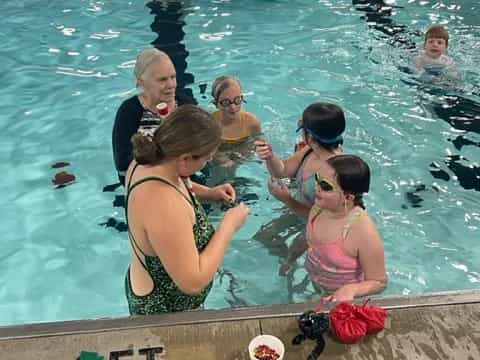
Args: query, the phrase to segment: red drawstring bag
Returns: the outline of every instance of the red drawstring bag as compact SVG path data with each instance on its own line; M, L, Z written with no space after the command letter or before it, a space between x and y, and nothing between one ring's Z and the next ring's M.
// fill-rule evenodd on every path
M357 318L357 310L355 305L346 302L342 302L330 310L330 326L335 336L343 343L349 344L359 341L367 332L367 325L364 320Z
M373 334L378 332L384 329L386 316L387 314L385 309L375 306L371 305L367 305L368 300L362 305L355 305L356 309L356 317L362 320L366 323L367 327L367 334Z

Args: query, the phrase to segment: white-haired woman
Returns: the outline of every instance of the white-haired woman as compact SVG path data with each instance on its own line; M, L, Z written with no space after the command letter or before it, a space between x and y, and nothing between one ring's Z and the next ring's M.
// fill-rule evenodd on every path
M162 120L156 105L163 102L167 104L168 112L183 104L195 104L194 99L176 95L176 72L172 62L167 54L155 48L149 48L142 51L137 57L134 71L137 87L142 88L141 92L123 102L117 112L113 129L112 142L115 165L121 182L124 183L125 172L132 159L132 150L131 137L138 132L151 136Z
M173 63L167 54L155 48L149 48L142 51L137 57L134 72L136 79L136 85L142 89L140 93L133 96L122 103L117 112L112 133L112 144L115 164L121 184L125 185L125 173L133 158L131 138L134 134L139 133L151 137L162 121L162 117L157 108L158 103L166 103L169 114L178 106L186 104L195 104L195 100L176 93L176 73ZM234 202L236 196L233 188L229 183L210 188L193 183L193 189L200 199L207 200Z

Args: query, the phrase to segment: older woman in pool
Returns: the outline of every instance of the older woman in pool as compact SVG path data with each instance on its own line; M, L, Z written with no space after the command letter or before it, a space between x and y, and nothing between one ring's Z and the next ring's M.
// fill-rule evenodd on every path
M149 48L142 51L137 57L134 72L136 80L136 85L142 89L140 93L133 96L122 103L117 112L112 133L112 142L115 165L121 182L125 183L125 172L132 159L132 149L131 138L137 131L150 137L163 120L156 106L160 103L166 103L168 113L178 106L185 104L194 104L195 100L176 95L176 72L173 64L167 54L155 48Z
M194 99L177 96L176 91L176 72L173 64L167 54L155 48L149 48L142 51L137 58L134 70L137 86L142 88L142 92L124 101L117 112L113 129L112 138L113 151L116 169L121 183L125 185L125 173L133 157L131 138L136 133L151 137L162 122L166 115L161 115L157 105L164 102L167 106L168 114L179 106L194 103ZM234 189L230 184L224 184L211 188L192 182L193 189L200 198L211 200L220 200L234 202L236 195Z

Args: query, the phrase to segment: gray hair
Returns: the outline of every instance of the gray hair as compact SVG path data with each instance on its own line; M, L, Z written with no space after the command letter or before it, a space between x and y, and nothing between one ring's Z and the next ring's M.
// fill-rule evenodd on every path
M171 61L168 55L164 52L155 48L149 48L142 51L137 57L134 70L134 72L137 82L145 72L150 65L156 62L166 60Z

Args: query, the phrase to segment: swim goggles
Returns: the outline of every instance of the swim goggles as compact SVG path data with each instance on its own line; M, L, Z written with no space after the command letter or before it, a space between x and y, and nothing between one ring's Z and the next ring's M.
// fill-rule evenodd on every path
M304 131L310 135L318 142L327 144L331 144L339 142L343 140L343 139L342 135L332 138L324 138L317 135L316 133L309 129L304 127L303 125L299 125L296 131L297 132L298 132L303 129Z
M327 192L332 192L337 190L337 187L333 181L334 180L324 177L322 177L317 171L314 176L316 182L322 191Z
M235 97L233 100L227 99L223 99L218 101L217 103L222 107L227 107L231 105L231 104L240 105L244 102L243 95Z

